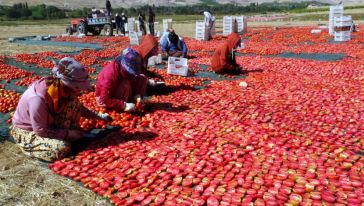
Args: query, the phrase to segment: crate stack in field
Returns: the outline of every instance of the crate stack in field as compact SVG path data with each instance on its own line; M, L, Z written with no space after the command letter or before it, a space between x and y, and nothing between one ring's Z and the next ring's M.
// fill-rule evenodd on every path
M235 17L233 16L224 16L223 19L223 35L226 36L233 32L236 32L236 24Z
M342 16L338 17L335 17L334 20L334 40L337 41L348 41L351 39L351 35L352 17L350 16Z
M139 45L141 40L142 36L140 32L129 32L129 35L130 45Z
M245 33L247 30L247 18L244 16L236 16L237 29L237 33Z
M208 36L207 27L204 21L196 21L196 27L195 31L196 31L195 37L197 40L201 40L206 41L208 40Z
M162 33L166 32L167 30L172 29L172 19L163 19L162 22L163 25L162 26L163 30Z
M226 36L233 32L242 33L246 32L247 28L247 20L245 16L224 16L223 19L223 35Z
M129 26L127 26L129 34L131 32L135 32L136 31L135 28L135 18L128 18L128 23L126 24Z
M343 16L344 12L344 7L341 5L337 5L339 6L330 6L329 21L329 33L330 35L334 35L334 21L335 17L339 17Z

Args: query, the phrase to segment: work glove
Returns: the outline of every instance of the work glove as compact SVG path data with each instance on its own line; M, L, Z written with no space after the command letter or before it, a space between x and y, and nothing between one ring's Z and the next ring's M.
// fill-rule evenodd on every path
M108 113L98 113L98 115L97 116L101 119L108 122L112 121L112 119Z
M134 103L126 103L125 101L124 111L127 112L131 112L135 111L135 107L136 108Z
M151 86L156 86L156 81L153 79L148 79L148 84Z
M142 103L143 101L141 97L141 95L137 94L139 95L135 95L134 98L135 102L136 100L136 103Z
M142 111L144 107L144 102L140 95L137 95L134 97L136 104L135 103L136 108L135 109L139 111Z

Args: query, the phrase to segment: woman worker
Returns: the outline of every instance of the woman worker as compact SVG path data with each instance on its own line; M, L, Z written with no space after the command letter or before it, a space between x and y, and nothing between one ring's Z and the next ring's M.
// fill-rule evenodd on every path
M235 52L236 48L240 46L241 42L240 36L236 33L230 33L232 34L228 35L227 40L221 46L216 49L214 55L212 56L211 65L212 70L216 72L217 73L232 73L236 72L240 70L240 66L236 63L235 56Z
M108 114L98 114L83 107L77 97L82 90L87 90L91 88L87 72L81 64L72 58L65 56L53 69L54 76L46 77L34 82L24 93L19 102L12 120L13 124L10 131L10 135L14 138L17 144L25 154L46 161L53 161L64 157L70 150L71 142L79 139L83 137L83 133L79 129L80 116L88 118L109 120Z
M147 58L158 53L158 48L155 49L152 45L148 45L138 49L128 48L123 50L122 54L120 55L113 61L103 68L99 74L97 79L96 94L97 103L101 106L118 111L132 112L136 110L138 105L142 105L143 98L145 93L148 82L147 77L142 72L144 65L143 57Z

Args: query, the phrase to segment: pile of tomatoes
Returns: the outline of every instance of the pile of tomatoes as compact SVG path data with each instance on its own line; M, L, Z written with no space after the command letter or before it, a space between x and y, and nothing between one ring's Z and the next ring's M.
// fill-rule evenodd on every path
M216 81L206 78L171 76L163 69L150 68L166 85L175 89L167 94L152 96L146 103L148 108L144 113L134 114L107 110L97 106L94 91L80 96L81 104L98 113L108 113L114 119L110 122L81 118L80 125L85 131L95 128L106 128L106 125L121 126L121 130L95 141L74 157L57 161L48 165L54 172L80 182L100 195L107 197L116 205L291 205L353 205L361 206L364 202L364 138L364 88L364 57L363 38L356 34L353 40L343 44L331 44L325 30L320 34L310 34L311 27L274 29L270 28L249 30L244 36L246 47L239 52L255 55L237 57L237 61L245 71L246 79ZM74 57L87 66L103 66L127 45L127 39L123 37L85 37L77 41L104 43L105 47L102 51L85 50ZM200 72L199 64L208 65L213 50L226 39L221 37L208 42L202 42L186 38L186 43L196 58L189 61L192 73ZM339 61L321 61L267 57L261 55L286 53L343 53L347 56ZM13 110L21 94L1 89L0 110L6 112ZM29 64L45 59L35 55L20 55L16 57ZM197 90L192 87L204 85L208 79L210 83L203 89ZM67 37L58 40L76 41ZM6 75L2 70L0 75Z

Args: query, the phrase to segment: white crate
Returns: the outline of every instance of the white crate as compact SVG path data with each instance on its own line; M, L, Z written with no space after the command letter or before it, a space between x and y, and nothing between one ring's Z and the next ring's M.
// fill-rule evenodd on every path
M343 5L338 5L340 6L330 6L330 14L333 13L343 13L344 9Z
M203 41L207 41L208 39L208 35L207 34L203 34L201 35L196 35L195 39L198 40Z
M183 76L187 76L188 74L188 62L186 58L170 57L168 59L168 64L167 73L169 74Z
M129 31L128 27L128 23L125 23L124 26L125 32L128 32Z
M208 40L208 35L207 28L204 22L202 21L197 21L196 24L195 38L198 40L204 40L204 41Z
M352 17L350 16L341 16L339 17L335 17L334 20L334 24L333 26L334 30L334 34L335 36L339 36L341 35L335 33L346 34L343 36L348 36L349 40L350 40L351 34L350 35L352 23ZM340 37L339 37L336 39L344 39Z
M226 36L233 32L236 32L237 30L237 26L236 17L234 16L224 16L223 19L223 35Z
M321 33L322 30L320 29L312 29L311 32L311 34L316 34Z
M351 38L351 32L349 31L342 31L340 32L335 32L334 35L334 40L337 41L349 41Z
M128 27L128 31L131 32L135 32L136 31L135 28L135 18L128 18L128 25L127 23Z
M244 16L237 16L236 18L237 28L237 32L239 33L243 33L247 31L247 18Z
M335 17L334 20L334 26L351 26L352 24L352 17L350 16L342 16L338 17Z
M334 34L334 21L335 17L338 17L343 16L344 12L344 8L341 4L341 6L330 6L329 19L329 34L332 35Z
M130 45L139 45L140 42L142 37L140 34L141 33L135 32L129 32L129 35Z
M168 31L166 30L172 29L172 19L163 19L162 22L162 26L163 32L161 33Z
M207 28L196 28L196 33L201 33L205 32Z

